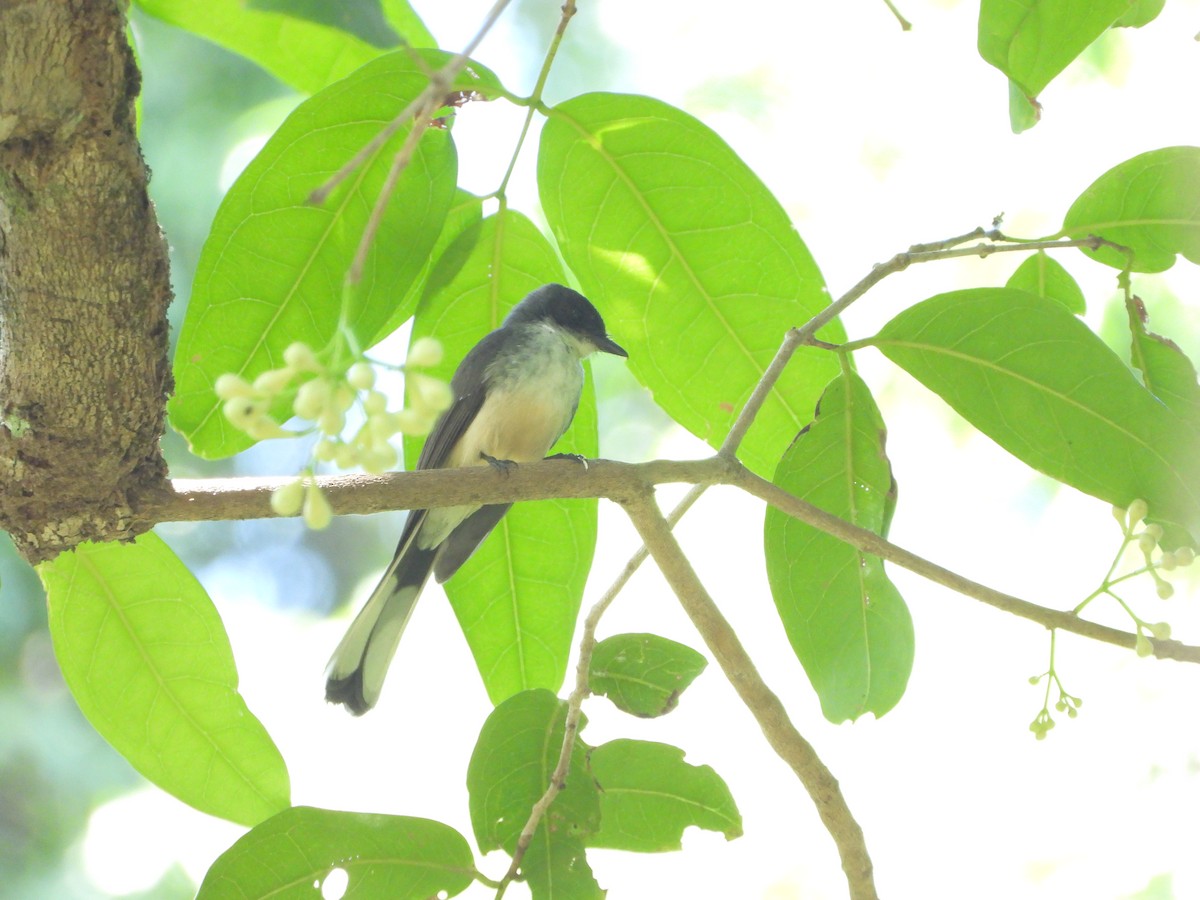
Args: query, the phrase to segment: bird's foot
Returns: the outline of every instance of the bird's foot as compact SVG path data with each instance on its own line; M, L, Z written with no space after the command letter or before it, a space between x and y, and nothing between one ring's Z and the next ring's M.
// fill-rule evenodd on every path
M499 459L481 451L480 456L491 468L507 475L518 465L514 460Z
M562 452L547 457L547 459L565 459L572 460L582 465L586 472L589 468L588 461L586 457L580 454Z

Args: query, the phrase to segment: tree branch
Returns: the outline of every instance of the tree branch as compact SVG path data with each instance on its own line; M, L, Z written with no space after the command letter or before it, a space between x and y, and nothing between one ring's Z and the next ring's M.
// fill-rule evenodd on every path
M850 812L835 778L790 720L781 700L765 684L731 626L703 587L671 531L671 527L651 497L641 496L623 504L642 540L732 686L754 716L774 751L793 769L814 802L826 828L836 843L853 900L874 900L877 896L873 880L873 868L860 827Z

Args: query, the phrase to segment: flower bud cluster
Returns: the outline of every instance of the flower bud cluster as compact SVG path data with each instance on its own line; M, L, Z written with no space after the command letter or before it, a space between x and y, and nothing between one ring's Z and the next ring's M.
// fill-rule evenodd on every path
M1053 707L1057 712L1066 714L1068 718L1075 719L1082 704L1082 698L1071 695L1065 691L1056 674L1051 670L1040 676L1033 676L1029 679L1030 683L1036 685L1044 677L1052 679L1059 689L1059 697ZM1046 703L1028 727L1037 740L1044 740L1050 730L1054 728L1056 723L1048 708L1049 692L1048 687Z
M358 466L375 475L394 467L399 459L390 439L399 434L426 434L454 398L447 382L415 370L440 363L443 349L436 339L425 337L413 343L405 366L407 405L398 411L388 411L387 396L375 389L375 368L361 356L340 372L325 365L308 345L297 341L284 350L284 367L263 372L251 383L232 372L218 377L215 388L227 420L254 439L292 437L317 431L320 435L312 454L319 462L331 462L344 469ZM317 529L327 527L333 514L309 467L300 477L272 493L272 507L278 515L302 514L308 526ZM313 425L299 432L282 428L270 415L279 400L291 396L291 413ZM347 414L357 404L363 413L364 423L351 438L343 438Z

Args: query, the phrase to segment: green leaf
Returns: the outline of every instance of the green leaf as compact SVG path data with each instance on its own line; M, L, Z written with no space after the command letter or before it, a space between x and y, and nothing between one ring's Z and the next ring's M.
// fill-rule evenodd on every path
M458 188L441 231L420 273L410 285L405 297L397 304L393 313L368 345L373 346L392 334L406 322L417 308L421 297L432 288L428 280L436 267L442 277L447 280L457 272L457 268L446 261L446 252L468 230L477 235L482 217L482 202L480 198ZM462 251L456 265L461 266L470 246L469 242L463 242L457 246L467 248Z
M914 635L910 613L878 557L864 553L769 506L765 523L765 550L768 575L775 603L793 648L820 699L824 715L832 722L852 720L869 711L879 718L898 703L905 690L914 657ZM776 470L775 483L785 490L860 527L885 536L895 503L895 485L884 449L885 425L866 385L856 374L847 373L834 380L825 390L814 422L798 436Z
M401 43L399 35L391 28L384 16L379 0L341 0L336 4L331 4L326 0L243 0L247 8L267 12L274 12L339 29L356 36L374 46L383 49L394 49Z
M345 897L385 897L391 900L424 900L436 896L448 897L459 894L474 881L474 860L467 840L454 829L437 821L422 818L334 811L295 806L260 824L237 841L213 863L199 889L197 900L244 900L262 898L309 900L323 895L320 886L334 869L342 869L348 876Z
M593 749L589 757L592 773L601 789L601 829L586 840L589 846L641 852L657 852L681 849L682 834L689 825L723 833L729 840L742 835L742 819L726 784L710 766L694 766L684 762L684 751L671 745L633 740L614 740Z
M1139 28L1154 20L1161 12L1165 5L1165 0L1134 0L1127 11L1116 20L1113 27L1126 27Z
M1022 461L1054 478L1122 508L1138 497L1147 500L1152 517L1181 526L1195 537L1200 535L1200 451L1195 432L1150 394L1107 346L1061 305L1021 291L998 288L982 288L939 295L915 305L892 319L870 343L940 396L970 422Z
M539 196L564 258L587 294L599 307L614 337L630 351L630 368L668 414L700 438L718 447L790 328L804 323L830 302L818 268L775 197L720 137L688 114L657 100L639 96L594 93L578 96L551 109L541 137L538 164ZM796 431L807 421L820 389L837 370L830 354L803 347L790 362L743 444L741 456L755 472L769 474ZM841 325L832 322L820 334L829 341L842 341Z
M1061 234L1080 239L1094 234L1131 249L1134 254L1132 270L1138 272L1160 272L1171 268L1178 253L1191 262L1200 264L1200 147L1179 146L1150 151L1129 159L1100 176L1074 203L1066 214ZM1123 270L1128 263L1126 255L1107 247L1085 251L1091 258Z
M977 47L982 58L1006 74L1032 100L1090 44L1128 10L1131 0L981 0Z
M486 720L469 763L467 778L470 812L477 844L484 853L500 848L511 854L534 806L549 785L561 751L567 705L545 689L519 693L497 706ZM563 897L590 897L601 896L583 859L582 842L600 826L600 794L588 770L586 746L576 739L563 791L558 795L538 827L522 868L537 897L560 899L558 887L563 884Z
M619 634L599 642L594 649L590 666L589 682L593 692L607 697L621 710L641 717L655 717L671 711L677 705L680 695L707 666L707 660L698 652L682 644L651 634Z
M1033 127L1040 121L1042 107L1036 98L1028 96L1015 81L1009 78L1009 110L1011 130L1015 134L1019 134Z
M1192 362L1173 341L1149 330L1147 313L1142 300L1136 296L1125 300L1131 336L1131 358L1134 366L1141 371L1143 383L1148 390L1194 429L1200 430L1200 387L1197 383L1197 372Z
M1086 301L1080 287L1064 267L1042 250L1024 260L1006 283L1006 287L1026 291L1041 297L1059 302L1072 313L1080 315L1086 311Z
M596 500L555 500L516 504L461 570L445 586L493 704L520 691L535 688L559 689L565 675L575 624L595 546L597 507ZM446 353L442 364L428 372L448 380L462 357L484 335L500 325L507 312L529 292L547 283L563 281L562 269L547 239L526 216L507 209L483 220L479 227L467 229L442 257L430 278L431 292L422 301L413 330L413 341L430 334L442 340ZM555 450L595 457L598 445L594 389L589 372L575 419ZM418 459L421 440L405 438L405 460Z
M193 290L180 335L175 364L176 394L169 407L173 426L188 438L193 452L208 458L228 456L254 443L226 421L212 387L219 375L229 371L251 379L263 371L281 366L283 349L296 340L320 350L337 332L343 301L343 282L393 158L406 134L405 128L341 185L323 206L309 205L307 196L366 144L425 87L426 77L406 51L382 57L304 102L292 113L238 179L221 204L198 263ZM359 285L345 298L350 307L346 322L363 345L394 315L398 296L419 276L441 230L455 190L457 163L453 144L446 130L427 131L388 204Z
M586 849L583 841L576 837L551 834L543 829L539 829L528 849L521 867L533 900L604 900L606 893L596 881L586 857Z
M150 15L195 34L249 59L289 86L302 93L314 93L343 78L381 54L381 49L343 30L281 13L249 9L243 0L206 0L202 4L192 0L137 0L139 6Z
M383 13L388 22L403 39L412 47L424 47L433 48L439 45L420 17L407 0L382 0Z
M98 732L150 781L198 810L245 825L255 824L289 806L289 780L286 766L271 738L237 691L238 679L230 645L218 612L199 583L168 547L153 534L144 534L132 543L85 544L38 567L48 598L50 631L59 665L77 704Z

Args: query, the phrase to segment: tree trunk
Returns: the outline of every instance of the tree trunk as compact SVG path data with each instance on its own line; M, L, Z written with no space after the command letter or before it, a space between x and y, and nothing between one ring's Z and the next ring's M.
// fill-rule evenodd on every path
M148 173L137 142L134 102L141 81L126 36L122 6L115 0L0 0L0 523L30 562L46 559L85 540L128 539L149 526L136 516L140 505L166 488L166 467L159 448L166 397L171 389L166 312L171 296L166 246L147 193Z

